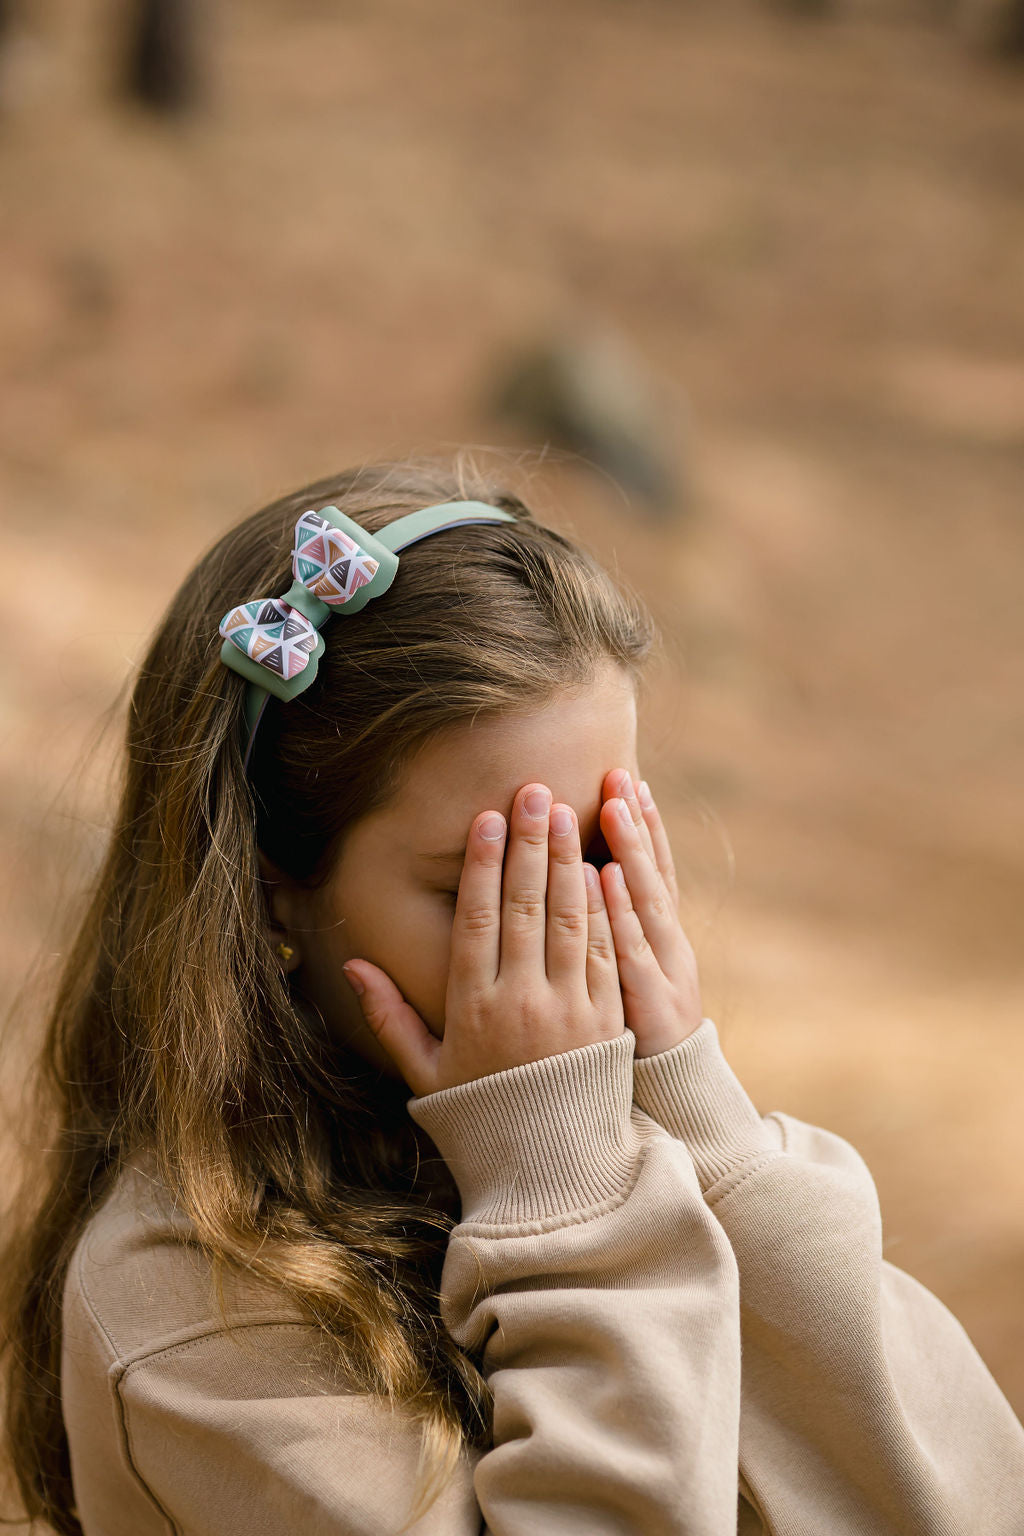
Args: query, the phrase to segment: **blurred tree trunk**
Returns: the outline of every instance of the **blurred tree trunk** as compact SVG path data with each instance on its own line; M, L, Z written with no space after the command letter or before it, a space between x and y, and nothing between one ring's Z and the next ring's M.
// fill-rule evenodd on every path
M200 0L129 0L126 10L126 42L123 67L123 82L128 95L153 110L170 113L186 113L200 104L204 95L204 79L202 67L202 30Z
M991 54L1006 58L1024 58L1024 0L967 0L962 9L964 24L972 40Z

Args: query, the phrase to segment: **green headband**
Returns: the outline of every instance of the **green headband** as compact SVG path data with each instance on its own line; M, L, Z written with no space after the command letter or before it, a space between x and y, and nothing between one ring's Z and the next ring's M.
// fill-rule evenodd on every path
M389 588L397 575L399 550L435 532L465 524L516 521L514 514L478 501L457 501L435 505L401 516L373 535L334 505L304 512L296 522L292 554L293 583L282 597L252 599L230 610L218 626L223 639L219 660L247 680L244 715L247 739L244 764L247 768L255 732L270 693L287 702L309 687L316 677L318 661L326 646L319 630L331 615L352 615Z

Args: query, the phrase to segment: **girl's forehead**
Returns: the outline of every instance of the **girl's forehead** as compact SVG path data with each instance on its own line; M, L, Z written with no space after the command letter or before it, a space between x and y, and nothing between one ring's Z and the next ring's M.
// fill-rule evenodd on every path
M635 699L631 687L614 682L585 694L569 695L536 711L476 721L442 734L412 761L389 811L397 832L399 822L404 840L439 848L438 835L448 835L452 847L464 839L473 818L483 809L497 809L507 815L521 786L535 782L547 785L555 799L572 805L581 819L599 810L602 781L610 770L621 767L637 774Z

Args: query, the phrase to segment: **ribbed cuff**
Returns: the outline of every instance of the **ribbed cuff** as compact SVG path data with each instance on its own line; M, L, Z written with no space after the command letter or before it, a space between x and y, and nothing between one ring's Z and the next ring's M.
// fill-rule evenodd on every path
M626 1028L621 1035L514 1067L407 1101L409 1114L428 1133L448 1165L461 1193L463 1221L502 1225L578 1215L622 1195L631 1183L641 1141L631 1119L635 1036Z
M639 1107L677 1138L687 1143L701 1187L704 1191L752 1155L778 1146L765 1129L761 1116L724 1057L714 1022L707 1016L690 1036L669 1050L633 1061L634 1100Z

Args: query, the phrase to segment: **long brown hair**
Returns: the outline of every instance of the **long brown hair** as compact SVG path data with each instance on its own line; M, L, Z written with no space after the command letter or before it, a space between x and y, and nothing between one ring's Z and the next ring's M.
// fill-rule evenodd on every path
M486 1447L492 1431L490 1392L477 1364L453 1342L438 1318L438 1286L448 1235L460 1215L457 1189L436 1150L405 1109L409 1088L330 1047L320 1021L298 1003L267 941L257 848L292 877L315 886L328 878L347 828L389 800L414 752L438 732L481 713L542 705L563 687L584 683L611 657L637 684L657 631L646 605L571 540L534 519L522 501L461 452L453 461L375 465L319 481L258 510L222 535L188 574L157 627L130 695L120 798L104 858L58 977L40 1069L52 1114L47 1178L7 1259L8 1441L26 1510L64 1533L79 1533L60 1398L61 1298L68 1262L94 1206L132 1152L147 1146L218 1274L239 1263L279 1284L341 1349L354 1389L401 1403L423 1428L415 1519L442 1489L465 1444ZM407 547L394 586L351 619L329 621L315 683L288 704L269 699L246 775L240 733L244 681L219 662L221 616L240 600L287 590L294 520L306 507L336 504L372 532L406 512L451 499L478 499L514 512L516 522L449 529Z

